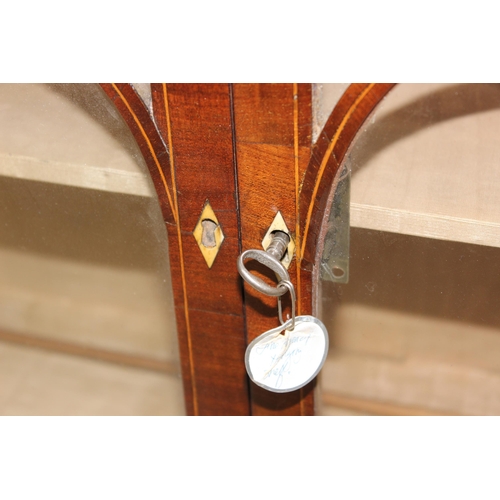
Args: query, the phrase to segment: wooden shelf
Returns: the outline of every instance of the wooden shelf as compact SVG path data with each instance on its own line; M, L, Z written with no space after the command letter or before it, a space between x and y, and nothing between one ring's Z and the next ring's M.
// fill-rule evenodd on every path
M46 161L35 158L0 153L0 175L29 181L46 182L61 185L132 195L149 197L153 195L149 179L146 174L139 172L132 172L120 169L53 161Z
M500 127L500 85L397 85L364 127L352 152L351 226L446 240L500 247L500 143L497 138Z
M357 203L351 203L351 226L356 227L437 239L451 241L456 241L496 247L500 247L500 223L475 220L425 213L421 213L387 208Z
M14 178L141 196L156 196L143 159L130 132L111 103L110 104L96 85L1 84L0 89L0 107L2 111L0 122L0 175Z

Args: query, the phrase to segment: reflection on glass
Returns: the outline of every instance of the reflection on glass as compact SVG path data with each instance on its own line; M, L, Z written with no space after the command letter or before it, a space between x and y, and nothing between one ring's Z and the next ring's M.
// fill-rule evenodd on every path
M167 237L157 198L142 157L128 127L98 85L0 85L0 234L0 414L183 414L184 410L168 258ZM125 358L136 364L149 365L154 369L131 367ZM29 348L20 344L35 339ZM40 349L39 338L45 342Z
M322 319L329 330L331 343L329 356L321 377L321 415L386 414L390 415L463 414L483 415L500 413L500 310L497 305L500 288L500 145L496 139L496 131L500 126L500 87L495 85L399 85L392 91L369 119L355 140L350 156L352 171L350 264L350 282L344 285L322 282Z

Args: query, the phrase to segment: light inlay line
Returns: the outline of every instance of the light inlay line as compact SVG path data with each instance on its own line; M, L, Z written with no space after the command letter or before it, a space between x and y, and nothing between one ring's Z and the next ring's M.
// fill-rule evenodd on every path
M168 199L171 210L174 217L174 220L177 224L177 216L175 212L171 197L165 177L158 160L153 147L141 123L122 93L114 83L110 85L112 85L115 90L119 95L139 128L148 145L148 147L155 162L158 171L161 177Z
M295 198L296 234L296 250L297 294L297 314L301 315L301 291L300 268L301 264L300 251L300 235L299 212L299 157L298 124L298 84L293 82L293 113L294 135L294 153L295 187ZM300 414L304 416L304 397L303 388L300 388Z
M304 253L312 214L314 203L322 177L330 156L341 134L350 118L360 103L375 85L374 83L368 85L366 89L360 94L348 110L334 135L322 160L311 199L307 214L303 237L301 251L300 249L301 257Z
M300 242L301 244L300 233L299 206L299 145L298 130L299 126L298 121L299 121L298 104L298 83L293 83L293 96L294 110L293 114L294 122L294 152L295 174L295 185L296 231L295 229L296 237L296 257L297 279L297 314L301 315L301 286L300 271L301 261Z
M173 185L174 203L176 215L177 231L179 247L181 276L183 289L184 310L185 316L189 356L192 392L193 398L193 405L194 415L198 415L198 410L197 391L192 350L192 345L189 313L185 274L184 260L178 203L173 153L173 145L169 109L167 87L165 83L162 84L166 116L167 131L169 148L169 156L171 171L171 176Z

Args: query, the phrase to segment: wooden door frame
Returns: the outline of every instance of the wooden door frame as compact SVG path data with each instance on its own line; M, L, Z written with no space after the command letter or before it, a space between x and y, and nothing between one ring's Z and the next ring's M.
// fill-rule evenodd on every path
M361 125L393 85L389 84L351 84L336 105L314 145L311 144L312 116L312 85L306 84L151 84L153 116L130 84L100 84L126 121L144 157L156 190L167 230L186 409L188 415L314 415L314 381L300 390L285 394L270 393L249 382L244 366L244 354L247 344L260 333L278 324L275 299L261 296L241 281L236 268L236 258L244 249L258 248L275 214L280 211L295 239L296 253L289 270L298 295L298 314L315 314L319 276L317 263L321 256L330 206L343 159ZM211 205L226 236L211 269L206 265L192 233L207 199Z

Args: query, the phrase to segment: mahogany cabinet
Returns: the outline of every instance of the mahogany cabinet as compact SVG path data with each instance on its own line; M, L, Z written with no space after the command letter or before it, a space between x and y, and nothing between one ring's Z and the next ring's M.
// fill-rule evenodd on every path
M5 288L0 337L0 361L30 350L25 369L6 367L1 376L21 382L0 397L5 413L51 413L51 403L59 413L161 413L198 415L481 414L496 413L497 330L500 326L495 299L498 239L495 180L498 176L484 176L475 184L471 162L482 151L480 172L494 170L497 152L482 132L494 129L499 92L492 86L395 86L391 84L105 84L84 86L68 85L23 89L5 86L0 101L12 115L5 123L6 136L1 171L5 233L1 243L5 274L13 270ZM279 324L276 299L264 296L242 282L235 264L243 250L262 247L262 240L279 211L296 245L289 270L297 295L297 313L319 315L330 331L330 352L319 381L286 395L268 392L249 382L244 365L245 348L257 335ZM350 252L344 248L350 282L328 278L325 259L335 235L338 187L352 171L352 192L342 205L350 214ZM77 144L49 160L42 146L34 153L28 140L14 152L17 136L30 133L46 146L45 132L52 126L44 114L52 98L54 109L63 101L77 107L82 118L62 122L50 141ZM87 378L77 379L63 371L68 356L90 363ZM63 387L45 398L46 406L38 406L30 391L42 391L44 372L55 387L64 378ZM24 280L42 297L63 280L56 299L29 299L17 284ZM207 219L218 229L214 241L203 244L195 231ZM129 401L108 406L107 387ZM87 407L58 404L71 398L94 401ZM251 271L271 283L275 278L256 264ZM32 103L23 121L15 112L28 102ZM38 351L53 357L51 362L37 361ZM158 402L169 392L169 405ZM103 129L106 140L94 139ZM428 152L420 160L418 147Z
M352 85L327 121L315 144L312 143L312 86L304 84L167 85L154 83L151 87L153 119L132 88L126 85L103 85L105 90L127 121L146 159L160 200L168 234L186 406L188 414L271 415L314 415L314 381L304 388L288 394L273 394L248 382L243 362L246 345L255 337L278 324L275 298L263 296L242 283L235 266L238 255L245 249L258 247L279 210L294 236L296 252L289 271L297 293L297 314L311 314L319 280L317 261L321 256L321 232L329 207L339 166L355 133L376 102L392 86ZM224 240L212 266L208 267L192 234L208 201L224 234Z

